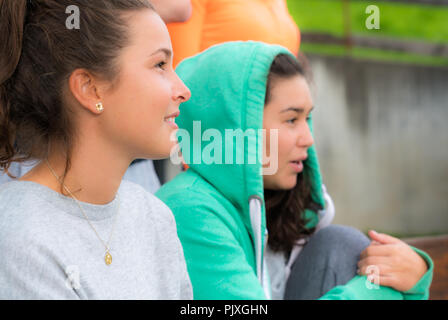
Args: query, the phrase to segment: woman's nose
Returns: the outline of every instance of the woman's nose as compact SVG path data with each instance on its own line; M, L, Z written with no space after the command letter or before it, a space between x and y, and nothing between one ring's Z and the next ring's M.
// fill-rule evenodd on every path
M174 92L173 100L178 101L181 103L188 101L191 97L191 93L189 89L177 75L176 76L176 86Z
M300 147L304 147L308 148L312 146L314 143L314 139L308 124L307 121L304 125L302 132L303 133L299 135L298 142L298 146Z

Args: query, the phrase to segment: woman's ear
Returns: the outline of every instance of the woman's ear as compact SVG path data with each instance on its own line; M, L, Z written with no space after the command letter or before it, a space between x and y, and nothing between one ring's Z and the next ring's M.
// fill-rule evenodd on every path
M69 89L73 96L82 107L91 112L95 114L100 114L103 110L98 80L94 77L91 73L84 69L77 69L73 71L69 78Z

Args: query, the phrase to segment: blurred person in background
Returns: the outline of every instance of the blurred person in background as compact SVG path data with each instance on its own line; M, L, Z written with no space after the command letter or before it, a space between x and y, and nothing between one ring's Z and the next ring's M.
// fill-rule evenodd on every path
M155 9L161 17L165 23L184 22L188 20L191 16L192 11L192 7L191 0L153 0L149 2L151 2Z
M193 10L192 16L187 22L167 24L172 39L174 54L174 65L176 66L181 60L194 55L216 44L231 41L239 41L252 40L281 45L289 49L293 54L298 55L300 43L300 33L298 27L289 13L285 0L192 0Z

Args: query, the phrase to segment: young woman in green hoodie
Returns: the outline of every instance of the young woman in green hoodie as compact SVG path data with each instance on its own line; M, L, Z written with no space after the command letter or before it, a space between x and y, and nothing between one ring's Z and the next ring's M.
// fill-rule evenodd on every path
M332 203L322 184L312 133L311 110L313 106L309 89L302 69L292 54L282 47L255 42L231 42L213 47L204 52L181 63L176 71L192 92L192 99L181 106L181 115L176 122L180 128L178 138L183 158L191 168L160 189L157 194L173 211L176 221L196 299L255 299L272 298L310 299L314 298L335 299L426 299L432 275L432 261L426 254L386 235L371 234L373 244L357 230L340 226L328 226L332 218ZM365 275L373 269L375 287ZM260 156L263 142L264 157Z

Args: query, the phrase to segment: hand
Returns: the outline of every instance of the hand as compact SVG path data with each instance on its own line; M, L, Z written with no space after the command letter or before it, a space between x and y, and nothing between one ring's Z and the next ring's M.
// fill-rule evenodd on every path
M374 241L361 253L358 265L358 274L367 276L368 266L376 266L379 273L379 284L383 286L387 286L399 291L406 291L411 289L421 278L427 271L427 265L423 258L408 245L401 240L385 234L380 234L374 231L370 231L369 236Z

